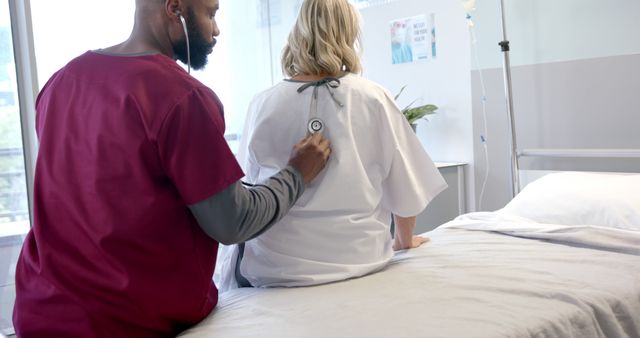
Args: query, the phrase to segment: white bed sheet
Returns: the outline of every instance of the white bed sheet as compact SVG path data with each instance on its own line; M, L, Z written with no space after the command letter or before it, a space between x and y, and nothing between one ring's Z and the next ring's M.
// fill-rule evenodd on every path
M519 220L495 213L467 214L427 234L432 242L417 249L398 253L387 268L378 273L356 279L313 287L258 289L250 288L236 289L221 295L219 305L206 320L179 336L185 338L208 337L443 337L579 337L640 338L640 232L606 228L554 226ZM540 239L530 239L517 236L536 237ZM477 231L484 228L494 231Z

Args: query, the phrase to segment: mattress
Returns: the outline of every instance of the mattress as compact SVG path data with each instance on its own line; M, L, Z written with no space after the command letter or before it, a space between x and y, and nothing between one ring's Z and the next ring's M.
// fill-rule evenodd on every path
M523 237L512 228L519 228L512 217L484 213L468 215L426 234L432 240L422 247L397 253L390 264L382 271L365 277L318 286L293 288L240 288L222 294L218 306L206 320L184 333L181 337L471 337L640 337L640 232L608 228L584 228L558 225L554 228L560 236L546 233L550 225L527 222ZM597 242L599 236L605 236L602 241L609 244L595 247L580 242L581 236ZM478 230L483 223L490 230ZM613 245L611 237L621 239Z

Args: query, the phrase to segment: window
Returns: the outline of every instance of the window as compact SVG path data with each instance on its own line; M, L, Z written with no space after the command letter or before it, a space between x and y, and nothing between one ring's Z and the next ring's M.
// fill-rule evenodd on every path
M9 5L7 1L2 1L0 5L0 333L11 333L12 329L11 317L15 295L15 263L19 254L24 234L28 232L30 225L26 184L25 164L23 154L20 108L18 98L16 73Z
M65 0L63 6L59 1L43 0L31 0L31 12L38 77L39 88L42 88L50 77L73 58L89 50L102 48L117 44L127 39L133 26L135 1L127 0L112 0L108 1L90 0Z

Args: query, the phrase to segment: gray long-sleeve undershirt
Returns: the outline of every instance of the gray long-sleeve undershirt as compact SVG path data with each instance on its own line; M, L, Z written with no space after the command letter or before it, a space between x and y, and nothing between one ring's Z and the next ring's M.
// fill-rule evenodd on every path
M302 175L294 168L288 166L270 178L266 182L248 188L244 187L240 181L234 183L222 191L208 198L189 207L202 229L211 237L221 243L227 245L246 241L255 237L267 230L287 213L304 191L304 183Z

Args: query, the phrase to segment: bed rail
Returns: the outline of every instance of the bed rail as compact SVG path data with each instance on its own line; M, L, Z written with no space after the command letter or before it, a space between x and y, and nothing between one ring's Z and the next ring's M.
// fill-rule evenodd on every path
M633 149L628 149L524 149L518 152L518 158L523 157L544 157L567 158L640 158L640 149Z
M527 161L536 160L542 160L544 164L548 169L532 169L518 170L517 179L512 182L512 184L517 184L518 192L528 183L542 176L546 173L557 171L567 171L567 164L566 160L571 160L571 163L577 164L575 161L580 161L578 166L584 170L585 166L592 168L585 171L608 172L637 172L638 169L626 170L617 170L611 168L634 168L636 161L640 159L640 149L632 148L581 148L577 149L565 148L548 148L546 149L536 148L518 150L515 156L518 162L518 169L526 157ZM609 164L604 164L599 160L604 160ZM554 166L557 169L549 169ZM574 165L570 164L569 167L574 167ZM555 162L555 165L548 165Z

